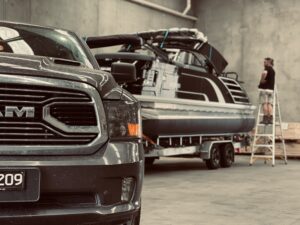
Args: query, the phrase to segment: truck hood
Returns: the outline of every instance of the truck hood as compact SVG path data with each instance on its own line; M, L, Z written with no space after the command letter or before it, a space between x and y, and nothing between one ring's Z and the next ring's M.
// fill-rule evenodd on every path
M60 59L55 59L47 57L36 56L28 55L24 55L5 53L0 53L0 74L8 74L24 76L35 76L53 78L69 80L80 82L87 83L95 87L99 92L102 98L109 98L109 96L113 96L114 99L118 98L122 98L122 90L115 81L111 74L99 70L93 69L87 68L87 67L75 62L61 61L56 61ZM112 92L118 93L120 94L111 94Z

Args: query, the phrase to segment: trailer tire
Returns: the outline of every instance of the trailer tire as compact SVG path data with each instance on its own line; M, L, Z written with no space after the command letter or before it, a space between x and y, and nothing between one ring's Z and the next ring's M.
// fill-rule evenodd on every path
M220 165L222 168L226 168L231 167L232 163L233 165L234 159L234 149L231 143L226 143L228 144L223 145L223 148L221 152L221 156Z
M207 168L212 170L214 169L218 169L220 167L220 163L221 157L220 150L218 146L219 145L214 144L211 149L210 152L210 159L205 160Z

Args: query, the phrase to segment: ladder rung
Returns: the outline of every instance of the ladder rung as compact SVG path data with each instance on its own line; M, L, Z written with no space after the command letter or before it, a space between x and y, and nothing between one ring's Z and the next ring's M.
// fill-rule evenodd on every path
M274 124L259 124L256 126L269 126Z
M257 147L273 147L273 145L269 144L255 144L252 146Z
M270 124L258 124L258 126L272 126L273 124L274 123ZM281 126L280 123L275 123L275 126Z
M273 137L273 134L257 134L254 136L263 137Z
M253 155L252 158L267 158L267 159L271 158L272 160L272 155Z

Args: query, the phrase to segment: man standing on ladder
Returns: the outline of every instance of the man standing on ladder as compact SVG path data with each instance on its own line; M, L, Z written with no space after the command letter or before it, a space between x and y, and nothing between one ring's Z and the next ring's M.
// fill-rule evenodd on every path
M287 165L287 158L284 137L283 137L281 116L278 98L278 91L275 85L275 72L273 68L274 63L272 58L264 58L264 65L265 69L261 76L259 87L260 91L260 101L258 109L257 116L255 131L253 137L253 141L251 151L250 165L252 165L255 160L260 159L264 159L266 164L267 160L272 160L272 166L275 166L275 154L276 147L275 142L277 137L281 140L283 152L283 159ZM265 154L263 155L259 154L261 149L263 149L264 153L268 152L272 154ZM276 126L280 127L278 134L276 136ZM262 115L263 117L262 121L259 121L259 119ZM268 124L273 124L267 127L271 129L266 129ZM263 114L261 114L262 108L263 110ZM262 127L265 129L258 129Z
M263 111L264 115L263 116L263 120L259 123L266 124L272 124L273 118L273 105L272 105L274 94L275 74L275 72L273 68L274 64L274 60L272 58L268 57L264 59L264 70L261 76L260 82L258 88L261 89L260 92L260 101L263 105Z

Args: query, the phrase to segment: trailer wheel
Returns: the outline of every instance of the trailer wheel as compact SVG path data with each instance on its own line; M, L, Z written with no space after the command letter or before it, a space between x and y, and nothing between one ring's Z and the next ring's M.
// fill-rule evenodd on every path
M218 145L213 145L211 149L211 154L210 159L205 160L207 168L210 169L218 169L220 166L221 155L220 152Z
M233 144L228 143L226 145L225 143L223 150L222 148L221 155L220 166L224 168L232 167L230 166L233 164L234 160L234 149L232 145Z
M146 157L145 160L145 165L148 166L152 166L153 165L156 158L154 157Z

